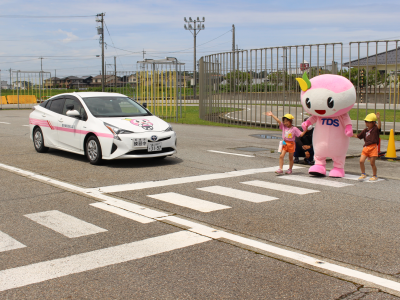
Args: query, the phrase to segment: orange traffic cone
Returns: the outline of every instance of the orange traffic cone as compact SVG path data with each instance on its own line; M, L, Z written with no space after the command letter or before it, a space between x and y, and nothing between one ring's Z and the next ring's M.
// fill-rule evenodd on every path
M395 141L393 128L392 130L391 128L390 133L389 140L387 150L385 157L388 158L397 158L396 150L395 145Z

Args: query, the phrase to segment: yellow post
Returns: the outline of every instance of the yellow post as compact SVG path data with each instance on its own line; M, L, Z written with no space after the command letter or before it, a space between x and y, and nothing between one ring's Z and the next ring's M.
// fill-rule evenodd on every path
M163 74L164 72L162 68L161 75L161 96L162 110L162 114L164 117L164 90L163 85L164 87L163 82Z
M154 70L150 71L150 81L151 85L150 90L150 96L153 101L152 108L153 106L153 113L157 114L156 113L155 104L154 94L153 81L154 71L152 71Z
M177 84L178 86L177 79L177 70L175 70L174 73L174 92L175 104L174 106L176 111L175 112L175 116L177 112L178 99L177 94Z
M397 75L397 79L398 91L398 95L397 93L398 98L397 101L398 99L397 104L399 104L399 93L400 89L399 78ZM396 105L396 101L394 101L395 103Z
M141 71L142 74L141 79L141 96L142 102L146 102L144 100L144 79L145 75L144 71Z
M169 114L170 112L169 116L171 116L172 105L171 100L172 102L171 97L172 99L171 92L171 68L169 71L168 81L167 79L168 84L169 96Z
M395 145L394 132L392 128L390 131L390 133L389 140L387 150L385 157L388 158L395 158L397 157Z
M389 108L391 104L391 76L389 76Z
M184 103L186 109L186 75L184 72L184 81L183 85L184 93Z

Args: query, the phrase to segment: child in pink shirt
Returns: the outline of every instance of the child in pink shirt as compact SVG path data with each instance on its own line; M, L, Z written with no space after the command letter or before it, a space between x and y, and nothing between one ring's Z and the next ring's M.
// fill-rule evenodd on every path
M292 174L292 170L294 162L293 159L296 145L295 140L296 137L301 137L308 131L306 130L302 132L296 127L291 124L294 118L291 114L285 114L282 118L281 122L271 111L264 113L268 116L272 116L278 123L281 130L282 128L282 138L285 144L282 149L282 153L280 154L279 163L279 169L275 173L279 175L283 174L282 167L283 169L284 158L287 152L289 153L289 169L284 174Z

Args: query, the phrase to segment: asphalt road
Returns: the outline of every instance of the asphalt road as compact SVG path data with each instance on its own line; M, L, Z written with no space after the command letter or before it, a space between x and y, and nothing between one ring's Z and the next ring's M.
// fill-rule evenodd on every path
M154 159L109 161L101 166L91 166L83 156L52 150L45 154L37 154L28 135L28 110L0 112L0 299L362 299L397 299L400 294L400 248L399 231L400 187L395 175L374 183L356 181L351 177L340 179L309 177L304 166L299 165L293 175L276 177L273 172L278 164L277 154L270 151L276 148L277 140L259 139L251 136L264 131L231 128L179 125L173 125L178 137L178 154L163 160ZM397 163L378 162L378 169L382 174L399 168ZM358 175L357 164L349 160L348 175ZM257 152L240 149L245 147L260 148Z

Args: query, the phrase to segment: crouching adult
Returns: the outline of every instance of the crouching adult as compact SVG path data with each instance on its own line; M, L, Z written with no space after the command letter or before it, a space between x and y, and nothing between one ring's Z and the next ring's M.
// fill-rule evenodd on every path
M301 137L296 137L295 141L296 145L294 156L294 163L299 163L299 157L304 157L304 163L309 165L313 165L314 163L314 154L312 142L313 132L314 128L310 125L305 134ZM304 121L305 122L308 118L305 118Z

